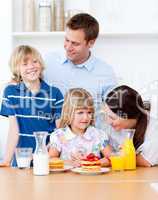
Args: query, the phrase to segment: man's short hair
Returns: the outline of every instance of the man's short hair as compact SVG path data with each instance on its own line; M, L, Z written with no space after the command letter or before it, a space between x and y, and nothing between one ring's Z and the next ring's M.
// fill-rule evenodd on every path
M92 16L86 13L80 13L75 15L67 22L66 27L67 27L72 30L76 30L81 29L84 31L85 35L85 39L88 43L88 41L96 39L98 37L99 29L99 24L97 20Z

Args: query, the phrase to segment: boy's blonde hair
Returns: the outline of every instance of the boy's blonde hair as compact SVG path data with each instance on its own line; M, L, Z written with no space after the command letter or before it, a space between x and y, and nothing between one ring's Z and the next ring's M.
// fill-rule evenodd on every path
M44 66L44 62L40 53L34 48L30 46L26 45L21 45L17 47L16 47L13 52L10 59L9 63L12 75L13 77L11 78L17 82L20 82L22 80L20 75L19 72L19 66L21 62L25 60L28 55L32 55L33 57L33 58L37 59L40 64L42 69L41 72L40 78L43 78L43 71L45 67Z
M90 93L84 89L80 88L72 88L74 89L70 89L66 94L64 100L64 102L62 110L61 117L59 125L59 128L61 128L65 127L72 124L70 123L72 122L75 110L82 109L89 109L92 113L92 119L90 123L92 125L94 121L94 104L93 99Z

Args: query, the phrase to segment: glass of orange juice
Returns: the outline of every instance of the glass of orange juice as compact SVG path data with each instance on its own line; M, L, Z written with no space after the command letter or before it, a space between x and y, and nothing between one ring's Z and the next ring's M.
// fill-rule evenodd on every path
M122 156L120 152L116 152L118 153L112 153L110 157L111 165L112 166L112 170L116 171L120 171L124 170L124 159L123 154Z

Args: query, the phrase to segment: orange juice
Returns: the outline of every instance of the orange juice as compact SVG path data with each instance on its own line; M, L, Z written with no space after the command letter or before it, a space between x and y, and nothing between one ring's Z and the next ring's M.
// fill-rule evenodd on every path
M133 140L131 139L127 139L129 138L125 139L124 143L122 147L122 152L124 156L124 169L128 170L132 170L136 169L136 156L135 149L133 144Z
M120 155L114 155L110 156L110 157L112 168L112 170L119 171L124 169L124 157Z

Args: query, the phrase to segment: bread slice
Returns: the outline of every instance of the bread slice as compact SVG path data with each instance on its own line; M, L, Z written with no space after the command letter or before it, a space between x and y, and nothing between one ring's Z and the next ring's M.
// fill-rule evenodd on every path
M49 162L49 168L52 169L63 169L64 167L64 161L60 159L56 158L55 159L51 159Z

